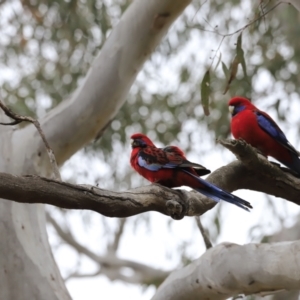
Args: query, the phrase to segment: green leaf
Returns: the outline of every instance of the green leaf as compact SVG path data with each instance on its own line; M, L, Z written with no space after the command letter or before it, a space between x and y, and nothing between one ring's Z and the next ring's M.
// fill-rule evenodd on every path
M237 41L236 52L237 57L239 62L242 66L243 72L245 77L247 76L247 72L245 60L244 56L244 52L242 48L242 32L238 37Z
M241 60L242 56L243 58L244 52L242 48L242 32L238 37L236 45L236 54L239 59L240 60Z
M182 83L186 82L188 81L190 77L190 73L188 69L186 67L182 67L180 74L180 79Z
M228 78L229 76L229 70L224 62L222 60L222 67L225 77Z
M243 71L245 77L247 77L247 72L246 65L244 57L244 52L242 48L242 32L238 37L236 45L236 54L234 59L230 67L230 75L228 80L223 94L226 94L229 89L232 82L236 77L238 69L238 65L241 64Z
M226 94L229 89L230 86L232 82L236 77L237 72L239 63L239 60L237 56L236 55L231 65L230 70L230 76L228 80L224 91L223 94Z
M209 109L209 103L210 87L210 73L208 69L205 74L201 83L201 101L204 111L205 115L207 116L210 114Z

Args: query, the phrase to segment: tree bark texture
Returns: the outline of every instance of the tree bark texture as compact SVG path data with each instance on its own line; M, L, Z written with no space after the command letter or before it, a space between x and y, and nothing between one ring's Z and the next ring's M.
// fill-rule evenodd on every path
M236 244L228 243L222 243L206 251L200 258L184 268L173 272L158 289L152 300L208 300L221 300L241 294L249 295L262 293L264 295L285 289L290 290L298 289L300 285L300 241L269 244L249 244L241 246Z
M27 176L17 176L5 173L0 173L0 197L22 203L39 203L50 204L58 207L70 209L85 209L94 211L109 217L123 218L149 211L156 211L170 216L175 219L181 219L185 216L194 216L201 215L218 204L197 192L171 189L155 184L126 191L116 192L102 189L93 186L77 185L31 175ZM232 192L239 189L249 189L262 192L286 199L298 205L300 204L300 179L291 174L288 170L268 161L265 157L258 154L255 149L241 140L228 140L219 142L236 154L238 160L218 169L207 177L208 181L227 191Z

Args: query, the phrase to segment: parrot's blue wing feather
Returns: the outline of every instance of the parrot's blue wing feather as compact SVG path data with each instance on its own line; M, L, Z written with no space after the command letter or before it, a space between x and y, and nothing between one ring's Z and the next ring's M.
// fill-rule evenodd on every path
M261 112L255 112L256 114L257 120L260 127L283 146L298 156L299 156L297 150L290 144L285 135L279 127L272 118L265 113Z

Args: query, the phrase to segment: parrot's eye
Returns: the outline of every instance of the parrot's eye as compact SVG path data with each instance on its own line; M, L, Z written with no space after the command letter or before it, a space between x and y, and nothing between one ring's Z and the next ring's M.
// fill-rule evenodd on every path
M145 142L141 140L137 139L133 139L132 141L131 139L131 144L132 148L141 147L145 147L147 146Z
M234 106L229 106L229 110L232 116L234 116L238 113L244 110L245 108L245 106L243 105L238 104Z

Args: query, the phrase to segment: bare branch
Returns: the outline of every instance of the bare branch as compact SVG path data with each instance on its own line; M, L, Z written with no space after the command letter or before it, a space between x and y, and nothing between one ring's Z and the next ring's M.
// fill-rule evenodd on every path
M142 213L148 211L156 211L170 216L175 219L180 219L186 216L195 216L200 215L215 206L215 202L196 192L189 192L182 190L175 190L156 185L147 186L122 192L117 192L100 189L96 187L75 185L35 176L27 176L19 177L4 173L0 173L0 197L22 203L42 203L54 205L58 207L72 209L85 209L95 211L106 216L122 218ZM230 192L240 189L249 189L262 192L286 199L300 205L300 179L278 167L257 153L254 148L242 141L233 140L231 141L221 141L222 145L234 152L241 161L236 161L218 169L208 176L207 180L225 190Z
M118 249L121 238L124 231L125 224L127 220L126 218L121 218L119 221L118 228L115 233L114 236L112 243L108 246L108 251L113 251L115 254Z
M277 1L277 3L267 11L265 11L258 16L253 19L242 27L234 31L227 33L222 33L218 31L218 28L210 29L206 29L201 27L197 25L189 25L188 28L197 28L202 31L209 32L216 34L223 37L224 38L234 35L243 31L256 22L262 19L263 18L279 6L279 5L284 4L292 4L296 7L294 8L298 9L297 6L299 4L294 4L297 0L291 0L289 1ZM223 42L223 38L222 40L221 44Z
M94 277L98 275L101 275L101 269L98 269L97 271L89 273L81 273L76 271L71 273L63 279L66 281L72 278L87 278Z
M201 222L200 216L196 216L195 219L198 227L201 233L207 250L208 250L208 249L213 247L211 242L208 236L208 233L203 226Z
M219 143L234 153L240 162L236 161L224 167L225 168L223 176L229 176L226 187L230 190L244 189L248 189L256 191L260 191L271 195L285 199L299 205L300 203L300 185L300 179L292 174L292 171L284 167L280 167L279 164L270 162L263 156L257 153L256 149L252 147L243 140L219 140ZM217 170L221 171L222 168Z
M212 248L205 252L200 258L181 270L175 271L168 277L158 289L152 300L175 300L196 299L200 300L204 299L219 300L227 299L238 294L243 294L247 295L259 293L264 293L264 295L285 289L290 290L299 288L300 284L300 241L271 244L249 244L241 246L236 244L228 243L223 243Z
M256 17L239 29L229 33L221 33L219 32L219 28L216 27L211 29L206 29L198 25L199 24L193 25L189 25L186 27L191 28L196 28L202 31L209 32L213 33L222 37L222 38L216 50L211 62L209 69L211 68L213 64L221 46L226 38L234 35L244 31L245 30L250 26L263 18L264 20L266 16L280 5L284 3L287 4L293 4L300 12L300 4L295 2L299 1L297 0L293 0L289 1L277 1L277 3L267 11L263 11L262 1L259 5L261 9L261 14L257 17ZM204 19L205 22L211 27L212 27L208 22L208 21ZM227 91L225 89L224 95Z
M148 211L156 211L170 216L175 219L180 219L187 215L191 216L202 214L215 205L215 202L195 192L189 192L182 190L176 190L167 188L156 184L129 190L125 192L117 192L105 190L93 186L89 186L76 185L36 176L25 176L19 177L4 173L0 173L0 197L22 203L41 203L54 205L61 208L91 210L106 216L122 218L142 213Z
M24 121L32 123L36 128L40 135L45 146L46 147L50 162L52 166L53 170L54 178L57 180L61 180L60 172L59 171L55 157L54 153L49 144L41 128L40 124L38 120L31 117L26 116L22 116L15 113L9 108L0 100L0 106L1 108L7 116L15 120L14 122L6 123L0 123L2 125L15 125L20 123Z
M75 249L79 253L84 254L100 266L100 269L94 273L90 274L82 274L76 271L70 274L69 274L68 278L75 277L84 277L92 276L100 274L104 274L112 280L119 279L125 282L131 283L154 284L158 286L170 273L170 271L165 271L153 268L149 266L129 260L123 259L118 258L114 253L110 252L103 256L97 254L78 242L71 233L67 231L62 229L51 215L47 214L47 220L54 228L63 241ZM127 275L122 273L124 268L128 268L132 270L134 274Z

